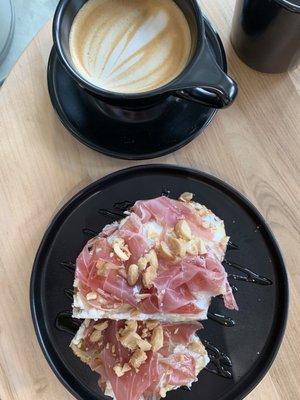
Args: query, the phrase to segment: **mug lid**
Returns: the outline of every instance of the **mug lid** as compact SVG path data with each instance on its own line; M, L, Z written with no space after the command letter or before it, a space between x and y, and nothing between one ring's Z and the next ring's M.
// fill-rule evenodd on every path
M288 10L292 12L300 13L300 0L275 0L275 2L281 5L287 9Z

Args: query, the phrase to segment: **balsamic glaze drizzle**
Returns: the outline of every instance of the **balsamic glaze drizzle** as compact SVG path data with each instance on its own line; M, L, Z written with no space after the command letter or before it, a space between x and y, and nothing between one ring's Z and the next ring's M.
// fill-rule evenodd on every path
M73 300L73 296L74 292L72 289L64 289L64 293L68 299Z
M124 215L120 213L115 212L104 209L100 209L99 208L98 213L104 216L106 216L113 219L117 218L124 217Z
M228 242L227 249L228 250L239 250L239 247L235 244L229 240Z
M59 263L61 264L60 265L64 267L66 269L71 272L75 272L75 263L70 261L63 261Z
M113 205L114 208L116 209L124 212L125 211L132 207L134 204L134 203L126 200L122 202L118 202Z
M97 236L97 232L91 229L87 228L83 228L82 231L82 233L88 236L93 237Z
M204 340L203 343L206 348L207 351L210 358L211 363L208 365L212 364L213 364L214 368L211 368L208 366L204 369L209 372L221 376L225 378L232 379L232 373L228 368L232 368L232 363L230 359L227 355L211 344L208 341Z
M231 327L235 326L235 321L231 318L220 314L209 312L207 313L208 318L216 322L221 325L225 326L226 327Z
M82 321L78 319L72 318L72 313L69 311L61 311L57 316L55 321L55 325L57 329L63 332L67 332L68 334L75 335L80 326L82 322Z
M234 262L229 261L225 259L224 258L224 262L227 266L232 267L244 273L246 275L228 274L228 277L238 281L242 281L266 286L268 285L272 285L272 281L267 278L256 273L247 268L245 268L238 264Z

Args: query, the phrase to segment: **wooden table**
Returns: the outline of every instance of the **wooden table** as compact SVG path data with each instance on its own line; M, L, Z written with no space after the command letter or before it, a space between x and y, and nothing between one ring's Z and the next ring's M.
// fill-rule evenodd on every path
M29 306L29 281L34 256L47 225L54 214L70 196L91 182L111 172L138 163L112 159L95 152L79 143L63 128L51 106L47 90L46 75L46 65L52 42L49 23L36 37L19 60L0 92L0 217L2 233L0 237L0 280L1 284L0 297L1 310L0 317L0 400L33 400L72 399L71 395L66 391L48 367L37 342L32 325ZM232 107L219 113L213 122L200 137L176 153L151 162L173 163L197 168L215 175L231 184L247 196L262 213L274 232L283 251L290 277L291 303L288 327L284 341L276 360L266 377L246 399L253 400L300 400L300 326L299 179L299 129L300 123L299 72L271 76L258 73L245 66L236 56L229 42L229 33L234 0L202 0L205 11L218 28L226 48L231 75L238 81L240 90L238 98Z

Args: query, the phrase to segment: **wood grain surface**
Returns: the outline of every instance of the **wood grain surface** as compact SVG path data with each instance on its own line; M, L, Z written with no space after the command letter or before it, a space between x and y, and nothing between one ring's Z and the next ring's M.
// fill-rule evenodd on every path
M0 217L2 233L0 237L0 305L0 400L33 400L68 399L72 398L51 371L41 352L34 333L29 308L29 282L33 259L46 227L54 214L70 196L91 182L115 170L141 163L116 160L97 153L76 141L63 127L52 109L47 91L46 66L52 42L50 22L36 37L19 60L0 92ZM239 84L239 96L232 107L220 112L203 134L186 147L173 154L150 162L170 163L193 167L213 174L231 184L249 198L264 216L275 234L283 252L290 277L291 301L288 327L283 344L272 367L262 382L246 399L251 400L300 400L300 306L299 201L300 125L299 70L290 74L266 75L251 70L238 59L228 41L234 0L202 0L203 8L217 27L226 47L230 72Z

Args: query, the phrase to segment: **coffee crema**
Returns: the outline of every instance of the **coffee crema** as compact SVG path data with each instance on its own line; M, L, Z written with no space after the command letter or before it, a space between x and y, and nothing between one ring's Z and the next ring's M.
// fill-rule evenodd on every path
M191 35L188 23L181 9L171 0L89 0L79 11L74 20L71 28L69 40L71 56L77 70L86 80L99 87L110 91L122 93L136 93L148 91L160 87L169 82L179 75L187 64L190 56L191 48Z

